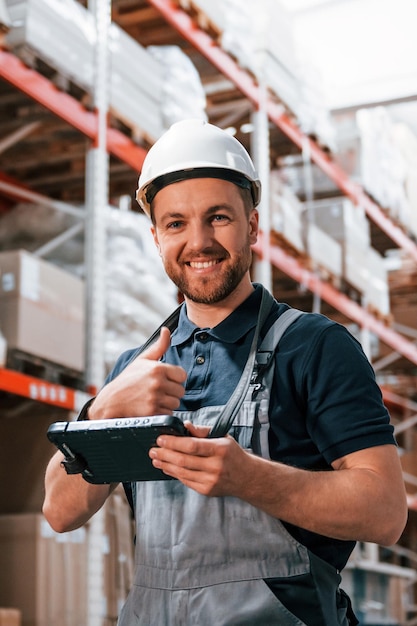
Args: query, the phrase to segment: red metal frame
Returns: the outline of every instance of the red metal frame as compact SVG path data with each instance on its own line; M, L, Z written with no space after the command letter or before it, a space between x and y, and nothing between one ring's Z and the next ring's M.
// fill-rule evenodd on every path
M34 70L27 67L14 54L0 49L0 77L6 80L24 93L67 122L95 142L97 137L97 114L87 109L74 98L60 91L47 79ZM305 141L309 140L312 159L352 201L363 206L369 216L393 241L406 250L417 260L417 246L395 225L384 214L379 206L370 199L361 186L351 181L345 172L331 160L328 154L313 141L306 137L278 104L269 99L267 105L269 117L300 149ZM417 349L413 344L378 320L372 315L301 265L277 246L271 246L269 253L270 261L288 275L322 297L327 302L351 319L375 332L383 341L414 363L417 363ZM259 106L259 89L254 79L217 45L209 35L198 28L189 16L171 0L148 0L164 17L171 24L226 76L230 79L255 106ZM74 394L82 393L4 369L0 369L0 389L29 397L34 389L44 389L37 399L59 406L72 409L76 403ZM140 170L147 152L132 142L126 135L109 127L107 135L107 147L110 152L135 170ZM55 400L58 396L58 390L67 390L69 394L63 404ZM262 257L262 237L253 249Z
M295 144L301 149L305 142L309 141L311 158L322 170L355 204L363 207L370 219L400 247L407 251L417 262L417 245L405 234L403 230L386 217L378 204L371 199L360 185L351 181L348 175L330 158L328 154L302 132L296 124L287 114L283 112L281 106L268 97L266 106L270 120ZM210 36L199 28L189 15L182 10L173 0L148 0L178 32L198 50L220 71L233 82L240 91L258 108L260 99L259 88L255 80L232 59L229 54L222 50Z
M417 364L417 346L392 329L366 310L333 287L330 283L324 282L315 274L306 268L295 258L288 255L279 247L271 245L268 251L268 256L271 263L299 283L307 288L312 292L318 294L322 299L362 327L366 328L375 333L381 340L415 364ZM262 258L265 250L265 238L260 234L258 241L253 247L254 252Z
M34 70L25 66L23 62L13 54L4 50L0 50L0 77L7 81L60 118L64 120L89 138L95 143L97 139L98 125L96 113L88 110L73 97L61 91L49 80ZM116 129L108 128L107 135L107 148L109 152L134 169L132 170L140 171L147 151L134 143L125 135Z
M54 384L44 380L4 368L0 368L0 389L3 391L28 398L37 401L78 412L91 396L85 392L77 390L60 385Z

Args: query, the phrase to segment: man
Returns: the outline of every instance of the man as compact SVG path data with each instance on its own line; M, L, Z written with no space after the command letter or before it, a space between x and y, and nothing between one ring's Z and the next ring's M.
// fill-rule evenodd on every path
M81 417L93 419L168 414L179 415L186 423L191 437L161 436L150 454L154 465L176 480L143 482L130 485L135 511L137 537L135 582L120 616L119 626L172 626L271 625L344 626L356 623L346 595L339 589L340 574L356 541L392 544L398 539L405 525L407 512L404 487L392 428L371 368L360 347L345 328L318 314L302 314L287 328L269 362L262 370L261 347L254 368L246 362L289 307L276 301L250 279L251 247L257 239L260 185L248 154L237 140L214 126L195 119L176 123L148 152L139 181L137 199L152 221L152 232L167 273L186 299L173 335L163 326L156 342L139 355L136 349L122 355L107 383ZM47 468L44 514L58 532L74 529L87 521L103 504L114 486L90 485L79 476L68 476L61 467L62 455L57 452ZM249 370L245 392L233 393ZM226 419L228 434L222 433L219 415Z

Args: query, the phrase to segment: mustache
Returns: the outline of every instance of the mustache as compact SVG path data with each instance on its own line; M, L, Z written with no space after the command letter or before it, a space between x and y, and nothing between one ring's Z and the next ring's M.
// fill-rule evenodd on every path
M188 262L196 260L202 260L206 259L209 260L222 258L227 258L230 256L226 249L221 246L217 246L213 247L207 248L199 251L193 251L180 256L180 261L184 261Z

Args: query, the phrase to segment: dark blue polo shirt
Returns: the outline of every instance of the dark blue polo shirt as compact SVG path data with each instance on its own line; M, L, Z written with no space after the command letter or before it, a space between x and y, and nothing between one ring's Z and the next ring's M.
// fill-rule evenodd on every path
M275 358L274 386L271 391L269 444L271 458L290 465L307 469L331 470L331 462L345 455L364 448L387 444L394 444L393 429L371 366L360 345L344 327L319 314L308 314L300 317L288 328L281 340ZM261 289L258 285L252 295L224 320L212 329L200 329L187 319L185 304L181 311L178 327L173 333L170 347L163 360L183 367L187 372L186 391L179 410L195 410L203 406L221 405L226 403L238 382L249 352L261 299ZM339 569L343 568L353 547L353 542L336 541L287 524L292 535L316 554ZM261 337L288 305L275 302L264 326ZM111 376L117 375L137 351L129 351L120 357Z

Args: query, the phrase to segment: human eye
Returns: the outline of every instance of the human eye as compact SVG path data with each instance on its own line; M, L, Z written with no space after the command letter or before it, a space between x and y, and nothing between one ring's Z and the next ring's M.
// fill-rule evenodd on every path
M229 221L229 217L227 215L221 214L216 214L212 216L212 222L216 223L220 223L224 222Z
M166 226L167 230L175 230L181 228L181 226L184 224L179 220L174 220L166 224Z

